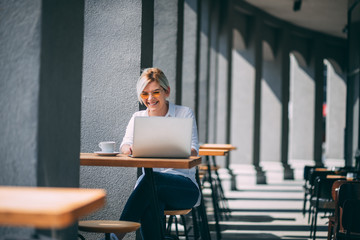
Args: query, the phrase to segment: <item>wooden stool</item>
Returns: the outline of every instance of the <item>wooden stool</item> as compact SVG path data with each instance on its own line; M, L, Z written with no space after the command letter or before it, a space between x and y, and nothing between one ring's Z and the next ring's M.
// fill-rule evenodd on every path
M105 233L105 240L110 240L110 233L127 233L135 231L140 227L140 223L127 221L122 221L102 220L88 220L84 221L79 221L78 228L81 231L90 232ZM83 236L79 234L80 239L85 239Z
M179 236L178 225L178 221L176 216L178 215L181 217L184 227L184 232L186 240L188 240L188 234L186 224L186 220L184 215L188 214L193 209L186 209L182 210L165 210L164 213L165 216L170 216L169 218L167 230L166 230L169 235L171 233L171 229L172 219L175 218L175 224L176 234L177 238Z

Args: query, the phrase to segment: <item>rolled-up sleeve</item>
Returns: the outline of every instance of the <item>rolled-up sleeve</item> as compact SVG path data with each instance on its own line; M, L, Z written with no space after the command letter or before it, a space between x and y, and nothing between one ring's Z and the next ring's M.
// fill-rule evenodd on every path
M192 140L191 147L197 151L197 153L199 153L199 149L198 136L196 120L193 112L191 109L189 109L190 111L191 118L193 119L192 136Z

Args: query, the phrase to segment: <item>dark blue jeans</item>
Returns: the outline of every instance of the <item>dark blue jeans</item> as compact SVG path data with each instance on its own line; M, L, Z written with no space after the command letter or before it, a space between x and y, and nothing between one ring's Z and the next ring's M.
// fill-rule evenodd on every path
M199 191L195 184L190 179L180 175L169 174L167 173L154 172L154 178L157 190L158 200L159 198L160 216L164 216L164 209L188 209L193 207L196 203L199 196ZM120 220L140 222L141 224L141 232L144 240L152 239L161 239L158 233L159 225L158 227L154 208L151 202L151 191L150 184L145 176L131 194L127 202L121 215Z

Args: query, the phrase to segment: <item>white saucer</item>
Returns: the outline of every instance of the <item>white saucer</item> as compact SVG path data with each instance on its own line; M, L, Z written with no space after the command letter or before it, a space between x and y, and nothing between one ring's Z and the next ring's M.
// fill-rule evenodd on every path
M114 152L108 153L110 152L95 151L94 153L101 156L114 156L118 154L120 153L118 152Z

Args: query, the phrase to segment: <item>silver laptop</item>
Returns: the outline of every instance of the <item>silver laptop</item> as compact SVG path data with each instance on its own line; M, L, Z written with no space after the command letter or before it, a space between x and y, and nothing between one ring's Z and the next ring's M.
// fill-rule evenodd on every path
M192 124L192 118L158 117L136 117L134 120L134 134L132 150L132 157L148 157L171 158L188 158L191 154Z

